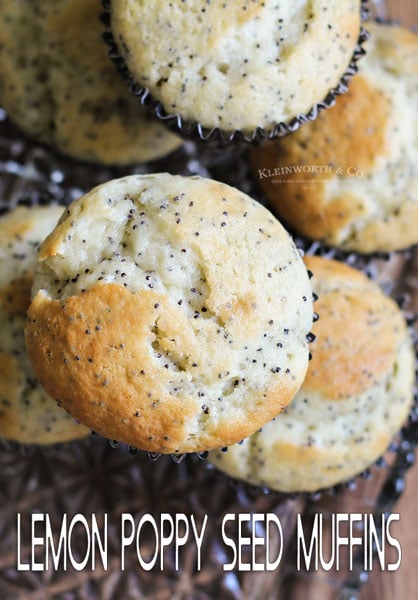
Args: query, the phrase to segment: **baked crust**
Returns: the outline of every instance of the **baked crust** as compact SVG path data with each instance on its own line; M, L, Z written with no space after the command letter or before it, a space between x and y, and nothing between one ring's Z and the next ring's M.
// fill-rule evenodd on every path
M312 346L313 359L302 387L285 411L240 445L231 446L226 453L211 452L208 459L228 475L280 491L293 492L316 491L345 481L367 468L386 450L392 438L406 420L413 400L414 354L404 318L395 303L384 295L376 285L359 272L343 264L318 257L305 257L305 263L314 274L312 281L313 287L319 298L315 306L320 316L313 329L317 337Z
M240 441L282 410L289 403L304 379L308 360L308 343L306 338L312 324L311 290L306 270L290 237L266 209L232 187L210 180L159 174L124 178L103 184L73 204L41 248L26 332L27 347L35 372L51 395L80 421L103 435L146 450L167 453L202 451ZM89 240L85 235L95 227L95 240Z
M402 249L418 243L418 138L416 122L416 107L418 100L418 36L400 27L369 23L371 36L366 45L367 56L359 64L359 74L352 80L348 93L338 98L335 106L319 115L318 119L286 138L252 151L252 161L261 187L268 198L274 211L296 231L311 239L319 239L330 245L366 253Z
M341 263L324 261L323 258L306 256L304 260L306 265L315 275L316 281L314 285L319 297L316 308L321 317L312 329L317 337L312 344L312 359L303 386L304 390L320 393L333 400L348 398L363 393L380 382L391 369L396 359L396 353L405 336L405 328L404 319L396 304L387 297L360 272L352 274L353 269Z

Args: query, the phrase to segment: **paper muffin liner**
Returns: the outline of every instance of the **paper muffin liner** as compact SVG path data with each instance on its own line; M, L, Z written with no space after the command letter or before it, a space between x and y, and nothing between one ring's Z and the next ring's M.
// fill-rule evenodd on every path
M388 483L381 494L388 500L397 488L397 499L403 489L403 479L407 469L414 463L414 449L418 442L418 314L410 309L410 299L408 293L399 294L396 288L396 281L401 277L404 267L417 251L418 247L396 252L384 253L376 253L372 255L362 255L352 252L347 252L334 248L327 247L317 241L312 242L302 238L295 237L295 242L302 255L313 255L345 263L349 266L358 269L371 279L378 283L382 290L396 302L403 314L408 327L415 353L415 380L413 394L413 402L406 422L393 438L386 451L361 472L346 480L329 487L322 488L314 492L283 492L271 489L267 486L256 486L231 477L219 471L220 475L226 478L237 490L244 489L250 494L272 494L280 498L302 498L312 501L318 501L325 496L334 496L348 489L353 490L357 488L359 481L373 477L374 471L389 468L391 475L396 474L396 478ZM394 464L390 467L385 457L388 453L394 460ZM217 467L210 464L209 468L218 471ZM253 184L249 179L248 185L251 189Z
M414 452L418 442L418 330L416 326L418 322L418 315L408 310L408 301L402 296L394 299L403 313L409 330L415 353L415 371L416 377L414 385L412 405L405 423L393 437L388 446L379 457L371 461L367 467L349 478L328 487L324 487L314 491L303 491L287 492L273 489L266 485L258 485L230 476L211 463L205 461L206 468L216 473L216 477L224 478L237 495L244 494L251 498L257 498L260 494L272 496L279 501L303 499L312 502L318 502L325 497L332 497L342 493L347 490L356 490L361 480L371 480L377 472L388 469L390 475L379 497L379 503L395 502L400 496L404 488L404 478L408 469L414 464ZM229 448L225 448L220 451L227 452Z
M176 591L184 594L185 575L192 594L230 599L249 596L249 589L261 600L280 593L282 573L226 573L221 570L225 551L220 542L220 519L224 513L255 512L264 513L270 511L280 515L286 508L293 518L302 512L307 499L316 507L321 498L338 497L363 483L361 474L346 483L314 493L285 494L233 481L203 460L205 455L169 456L148 454L119 444L117 448L100 436L93 435L83 439L50 446L22 445L16 442L0 441L1 487L9 505L3 507L4 525L2 532L3 550L16 547L14 512L14 500L18 510L42 510L54 515L60 511L85 513L106 511L110 518L119 518L121 511L134 512L137 519L143 511L186 512L198 515L210 514L201 573L192 570L194 563L183 561L179 573L167 563L164 572L139 573L138 564L128 564L125 572L119 573L116 566L107 577L90 579L70 571L62 575L49 573L46 581L42 573L19 574L18 582L21 594L32 592L35 584L40 594L51 585L51 597L57 597L52 589L59 589L75 598L102 599L116 585L125 590L135 586L140 595L146 585L160 593L161 597L174 596ZM9 210L19 203L31 204L57 202L65 205L95 185L118 174L124 174L122 170L95 168L63 160L54 153L35 143L26 143L5 126L5 117L0 108L0 213ZM230 183L250 194L253 184L241 148L225 148L221 151L202 146L199 150L191 141L166 167L183 174L196 174L215 177ZM384 486L375 504L376 510L390 511L404 490L406 473L413 463L414 449L418 443L418 401L416 398L409 420L390 447L389 454L394 461L387 468L381 458L363 475L373 483L376 473L387 473ZM0 590L11 589L3 585L16 566L14 557L4 551L4 569L0 576ZM355 589L365 579L360 560L358 568L344 587ZM119 541L110 527L109 556L113 562ZM283 567L285 571L293 569L286 546ZM330 252L314 243L308 252ZM150 166L146 165L138 172L145 172ZM303 249L304 244L296 239L298 246ZM405 314L414 319L406 307ZM71 578L71 588L65 587ZM189 557L194 546L188 549Z
M152 112L154 116L166 125L170 130L186 139L192 140L196 142L210 143L216 146L234 143L240 145L257 144L263 141L283 137L297 130L303 123L315 120L320 112L332 107L335 103L337 97L347 92L350 80L358 71L357 63L365 53L364 44L368 37L368 33L362 25L357 44L350 62L338 85L331 89L323 100L317 103L305 114L299 114L285 122L281 122L268 129L259 127L248 133L239 130L225 131L218 127L209 128L204 126L200 123L186 120L179 113L168 113L160 101L154 99L149 89L138 84L130 72L124 59L120 54L111 27L111 0L102 0L104 11L102 15L102 21L105 27L103 37L109 48L109 56L114 63L117 71L126 82L132 94L138 97L138 101ZM368 0L361 0L361 22L365 21L369 16Z
M143 454L147 454L150 461L154 462L158 461L161 457L170 457L173 462L179 464L191 457L200 461L206 462L210 451L220 449L218 448L211 448L206 450L178 453L166 453L152 452L144 450L117 440L108 439L110 446L114 448L119 448L128 453L134 455L139 453ZM315 310L315 303L318 299L318 295L313 292L312 295L314 310L313 315L312 326L320 317ZM316 337L311 330L306 336L306 340L310 345L315 341ZM314 274L309 270L306 271L310 280ZM100 437L104 437L94 431L90 431L93 436L97 435ZM302 257L304 253L303 251L299 246L298 251ZM309 362L312 358L312 354L309 350ZM227 446L219 450L226 451L228 450Z
M212 171L220 168L231 161L241 161L241 154L234 152L234 148L223 149L219 152L215 149L199 148L192 142L186 143L169 157L164 157L139 166L133 171L128 171L122 167L93 166L80 161L67 160L48 146L27 140L21 141L19 128L8 121L6 113L0 108L0 126L4 124L7 141L3 150L1 143L2 132L0 128L0 216L19 206L59 205L63 208L87 191L102 182L122 176L132 172L139 173L159 172L170 169L174 172L187 176L197 175L208 178L212 177ZM149 459L154 462L164 456L169 456L174 463L179 463L192 454L200 461L206 459L208 451L172 454L151 453L112 439L108 439L91 430L90 436L103 437L111 447L132 455L139 453L148 455ZM23 453L30 453L37 449L47 450L63 444L78 444L78 439L54 444L44 445L21 443L0 437L0 450L15 452L18 448Z
M122 168L93 167L79 163L76 168L42 145L36 144L29 147L29 153L22 155L24 144L18 141L8 144L7 151L13 160L2 160L0 147L0 170L10 173L13 184L7 185L0 200L0 215L19 205L58 204L64 206L95 185L109 179L123 175L127 172ZM245 158L246 147L199 148L190 142L174 153L176 161L168 163L167 157L143 166L137 172L150 172L154 169L161 170L169 164L174 164L177 171L186 175L198 174L203 176L216 178L240 189L262 203L266 203L258 190L249 165ZM385 268L395 256L406 261L410 252L391 253L367 256L326 247L319 242L312 242L296 236L295 243L302 254L313 254L342 261L365 272L374 279L378 279L383 264ZM58 444L42 446L14 442L1 438L0 445L1 451L15 451L18 447L23 452L31 452L35 448L42 448L47 452L54 449ZM114 440L108 440L109 446L116 447L127 453L134 455L138 453L147 454L152 462L165 455L143 451ZM179 463L191 456L199 462L206 462L207 452L169 455L174 463ZM325 493L335 494L338 490L354 487L355 479L312 495L320 497ZM61 443L67 445L88 443L88 437ZM399 444L391 447L396 453L400 448ZM418 408L414 404L413 415L418 415ZM260 489L249 486L256 493L260 493ZM389 282L385 291L392 293ZM273 493L266 489L262 492ZM311 498L312 494L303 494ZM379 466L382 460L377 460Z
M59 203L63 207L93 186L106 180L126 174L123 168L93 168L89 165L70 163L41 145L21 143L12 125L7 143L7 156L3 154L0 144L0 170L2 174L3 190L0 189L0 215L18 205L30 205ZM240 189L265 205L264 199L258 191L248 163L245 159L245 147L238 148L234 146L219 148L199 147L190 142L176 152L169 161L165 158L140 167L136 172L150 172L154 170L163 170L170 166L176 172L186 175L196 174L217 179ZM375 279L379 277L381 266L389 264L393 256L388 254L375 261L367 257L327 248L317 242L308 242L300 238L295 238L295 243L302 253L319 255L343 261L352 266L359 268ZM133 454L146 452L109 439L110 446L117 446L127 453ZM0 440L2 451L15 450L17 443ZM188 455L183 454L170 455L174 463L182 462ZM152 462L165 455L147 453ZM196 453L195 458L205 460L207 452ZM79 443L77 440L63 444ZM23 449L28 450L28 445L22 445ZM386 291L392 292L389 286Z
M297 242L298 246L306 253L323 256L344 262L366 272L370 276L376 279L379 269L375 266L391 263L402 263L410 258L418 249L418 243L399 249L387 251L383 249L370 252L363 252L327 243L321 240L306 237L297 231L283 219L285 226ZM379 24L393 26L402 26L401 21L389 18L387 2L383 1L371 2L371 6L365 6L364 19L373 21ZM276 217L281 220L275 211L263 190L254 177L252 168L248 166L245 176L250 195L269 208ZM247 156L242 159L248 163L252 162ZM411 31L418 33L418 29L411 27ZM370 37L366 31L366 40Z
M328 244L321 240L317 240L304 236L297 231L283 219L283 223L298 245L305 253L312 255L317 255L342 261L361 270L366 270L370 275L374 276L377 265L381 265L399 262L402 263L410 258L418 248L418 243L407 247L388 251L382 250L376 250L372 252L364 253L356 250L346 249ZM254 188L253 191L253 196L267 207L280 220L281 220L264 195L262 191Z

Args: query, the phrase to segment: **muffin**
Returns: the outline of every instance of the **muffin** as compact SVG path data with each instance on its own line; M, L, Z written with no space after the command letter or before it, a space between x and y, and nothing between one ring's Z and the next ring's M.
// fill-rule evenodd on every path
M34 208L18 207L0 219L0 407L0 437L26 444L39 444L43 445L67 441L85 436L89 430L80 425L61 408L46 393L36 380L25 348L24 329L26 322L26 312L30 302L30 294L34 273L38 245L52 230L56 224L63 209L57 206L46 206Z
M147 161L164 155L179 147L181 141L153 119L149 119L146 111L132 97L109 59L107 48L102 38L102 25L99 18L102 9L100 0L45 0L40 3L28 1L14 2L0 0L0 103L15 123L28 135L41 142L51 145L64 154L76 159L110 165L122 165Z
M239 441L283 410L299 388L305 376L309 354L308 339L313 317L312 294L307 271L290 236L262 205L230 186L204 178L156 174L129 176L102 184L71 205L40 250L26 332L27 347L35 371L46 390L79 421L105 437L151 452L174 454L205 451Z
M338 99L335 106L288 138L267 144L252 153L255 176L270 202L273 210L294 230L311 239L321 240L327 245L368 254L402 249L418 243L418 121L416 108L418 104L418 36L402 27L371 23L367 26L371 34L366 46L366 56L361 62L358 75L352 80L348 93Z
M385 296L377 285L369 280L360 272L339 262L317 257L309 257L304 260L314 274L312 284L319 297L315 307L320 316L313 330L317 337L312 346L313 357L304 383L292 402L283 413L241 444L232 446L224 453L216 451L209 454L209 460L228 475L276 490L286 492L316 491L347 480L367 468L386 450L391 440L407 418L413 399L414 369L414 353L403 314L392 300Z
M348 77L355 72L361 34L361 0L298 2L300 3L248 0L237 1L159 2L112 0L108 4L111 39L115 45L119 67L143 101L155 106L157 115L187 133L196 129L201 138L209 137L216 132L224 140L241 139L252 140L260 137L281 135L297 128L302 120L315 117L319 108L331 103L335 94L345 91Z

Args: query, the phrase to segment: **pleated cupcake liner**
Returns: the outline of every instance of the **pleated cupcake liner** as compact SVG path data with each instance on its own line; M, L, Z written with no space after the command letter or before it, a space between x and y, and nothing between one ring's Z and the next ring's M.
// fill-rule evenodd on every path
M133 455L140 453L146 453L150 461L154 462L165 456L169 456L174 463L181 463L187 458L193 457L200 461L206 461L210 451L217 448L210 448L206 450L177 453L168 453L150 452L134 446L125 444L124 442L109 439L108 441L111 446L115 448L122 448L130 454ZM315 341L316 337L312 332L309 332L306 337L308 344L311 344ZM315 311L313 314L313 325L320 317ZM313 302L315 303L318 298L317 294L313 293ZM309 279L313 276L312 272L308 271ZM309 351L309 362L312 358L312 353ZM100 435L93 431L92 430L92 435ZM227 445L222 450L223 451L227 451Z
M351 477L336 484L313 491L303 491L287 492L274 489L266 485L256 485L228 475L206 460L203 465L218 478L223 479L237 495L243 494L250 499L256 499L260 494L271 496L278 501L297 500L303 500L313 502L318 502L324 498L337 496L348 490L355 491L361 481L372 479L375 471L388 470L388 476L381 491L378 504L389 508L398 500L404 489L406 472L415 463L415 449L418 444L418 387L416 382L414 392L414 399L406 422L400 430L395 434L387 448L381 455L371 462L369 466ZM412 335L414 343L416 360L416 379L418 375L418 332ZM418 319L414 317L414 324ZM408 318L409 324L412 319Z
M313 492L306 491L296 492L285 492L273 489L267 486L258 486L230 476L224 473L214 465L207 463L207 469L216 472L218 477L224 477L236 491L237 494L244 493L251 497L255 497L259 494L272 495L280 499L301 499L316 502L327 496L335 496L347 490L355 490L361 480L373 478L373 469L389 469L389 476L382 494L387 496L386 502L393 498L393 502L400 496L406 471L414 464L414 451L418 443L418 314L409 309L409 294L393 295L391 289L383 289L384 292L394 300L402 312L406 322L415 353L415 378L412 405L405 423L402 427L394 436L386 450L366 468L348 479L328 487L321 488ZM301 254L314 255L327 259L340 261L363 272L371 279L375 279L375 274L367 257L361 256L361 262L355 253L346 254L334 249L330 249L317 242L306 243L296 238L296 244L300 249ZM380 260L388 261L395 253L386 253L379 256ZM388 465L385 455L391 455L394 460L394 465ZM404 257L408 257L412 250L397 253ZM396 491L398 488L399 494L388 494L388 490Z
M8 191L12 198L0 197L0 214L20 205L32 205L58 203L64 206L98 183L122 175L124 170L101 167L95 170L82 164L76 165L71 161L65 161L43 146L29 144L29 157L10 150L10 160L1 162L0 156L0 172L9 173L20 185L12 185ZM233 147L216 148L200 147L191 142L177 152L176 170L186 175L197 174L207 177L212 177L239 188L260 202L267 205L255 182L249 163L245 158L246 149ZM302 254L313 254L342 261L365 272L373 278L373 262L372 257L325 247L322 243L309 241L299 237L294 237L295 243ZM149 453L113 440L107 440L111 446L119 446L129 454L146 453L151 461L158 460L161 455L157 453ZM140 168L138 172L152 172L152 169L163 170L173 163L166 157ZM207 452L169 455L176 464L193 455L196 460L205 462ZM0 440L0 446L3 451L15 451L18 446L26 451L31 450L30 445ZM388 261L394 253L387 253L373 256L380 260ZM408 251L398 253L403 257L408 258ZM81 440L75 440L64 444L77 444ZM415 405L411 418L418 413ZM342 487L354 485L352 480ZM45 446L47 451L55 445ZM393 446L392 450L396 451L400 448ZM400 298L401 305L405 298ZM336 485L332 492L339 488Z
M227 146L221 148L189 142L166 157L138 165L130 169L122 167L105 167L66 159L49 147L29 140L21 140L19 129L9 122L4 112L4 116L0 121L0 139L2 126L5 125L7 148L0 145L0 215L17 205L55 204L59 203L65 206L93 187L105 181L133 173L146 173L168 171L186 176L197 175L216 179L243 191L271 210L269 203L254 177L247 155L247 147ZM345 262L366 272L375 278L376 261L388 263L394 256L408 260L414 248L390 252L376 252L368 255L325 245L323 242L309 240L288 228L298 248L305 254L317 254Z
M294 234L295 243L304 255L311 256L321 256L325 258L339 261L344 263L361 271L371 279L378 282L380 286L387 295L393 294L393 286L397 284L390 277L383 281L379 281L386 269L390 271L390 267L402 269L402 265L411 259L418 248L418 244L402 250L396 250L388 252L376 252L366 255L352 251L347 251L326 245L318 241L313 241ZM407 301L407 298L403 297L394 298L401 307Z
M2 174L6 178L10 177L11 181L0 196L0 216L19 206L59 205L63 208L97 184L126 174L125 169L99 166L95 168L87 164L66 159L47 146L35 142L26 141L8 143L7 160L2 161L2 155L0 150L0 185ZM234 154L232 147L221 151L205 148L201 149L191 142L174 152L172 157L165 157L140 166L135 172L144 173L168 170L174 159L175 171L186 176L197 175L211 178L213 169L219 168L226 163L225 159L228 154L228 161L240 161L240 153ZM28 454L32 453L35 449L49 452L60 446L77 444L80 440L74 440L47 445L22 443L0 437L0 450ZM118 448L131 455L142 453L147 455L152 462L167 454L154 453L131 446L119 441L103 437L111 447ZM209 451L169 454L174 463L181 463L187 456L194 455L199 460L206 460ZM9 138L19 140L19 130L9 123L5 114L4 120ZM90 435L98 438L103 436L92 430Z
M101 0L104 11L101 18L105 28L103 37L109 48L109 56L118 72L125 81L132 94L137 97L139 102L150 110L156 118L167 126L171 131L184 138L199 143L210 144L216 147L231 144L239 145L258 144L263 141L283 137L294 132L304 123L315 120L320 112L332 107L335 103L337 97L347 92L349 83L358 70L357 63L365 53L364 44L368 37L366 30L362 25L357 44L350 62L336 87L331 89L323 100L317 103L305 114L299 114L287 121L278 123L268 129L261 127L257 127L248 134L240 130L226 131L218 127L207 127L198 122L185 119L178 113L170 113L166 111L162 103L154 98L148 88L138 84L128 68L124 59L120 53L111 28L111 0ZM368 5L368 0L361 0L361 22L367 20L369 14Z

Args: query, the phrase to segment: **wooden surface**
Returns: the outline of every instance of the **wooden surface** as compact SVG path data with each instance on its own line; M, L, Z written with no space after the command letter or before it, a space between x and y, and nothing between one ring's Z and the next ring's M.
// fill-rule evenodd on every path
M403 24L415 27L418 27L418 4L417 0L389 0L386 3L382 2L379 4L386 4L388 8L389 17L398 20Z
M401 515L399 527L393 529L401 544L403 558L399 570L391 573L387 572L382 573L378 570L374 570L367 585L365 585L360 594L360 600L413 600L418 597L418 504L417 500L418 492L418 463L407 474L406 490L394 510Z

